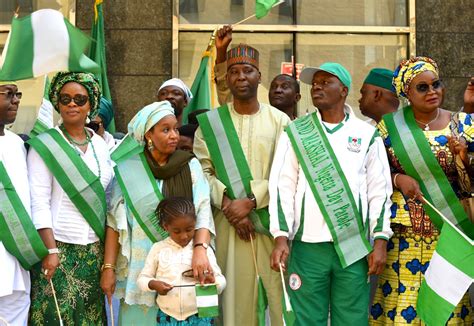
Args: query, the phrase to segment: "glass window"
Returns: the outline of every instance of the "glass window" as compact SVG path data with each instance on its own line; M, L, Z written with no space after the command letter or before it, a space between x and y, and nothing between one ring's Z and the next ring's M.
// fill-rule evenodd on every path
M179 0L179 24L232 24L247 18L255 13L255 1L233 0ZM293 9L292 0L284 0L286 1L277 7L272 9L268 15L263 19L258 19L254 18L244 23L249 24L293 24Z
M44 77L39 77L34 79L23 80L18 82L18 88L23 94L20 104L17 119L10 129L17 133L24 133L28 134L32 127L36 119L38 110L43 97L44 87ZM2 4L0 8L0 25L6 26L10 24L17 5L20 5L19 16L21 17L25 16L36 10L48 8L58 10L74 24L75 20L75 0L0 0ZM0 26L0 54L7 40L8 30L1 30Z
M293 35L290 33L242 33L234 32L232 44L246 43L250 44L258 50L260 54L259 64L260 71L262 75L262 81L259 87L259 101L268 103L268 87L273 77L280 73L281 62L291 62ZM179 76L187 85L191 86L200 64L201 56L209 41L210 34L205 32L199 33L181 33L179 41L180 56L179 65ZM217 103L216 97L214 103Z
M409 8L414 8L414 0L286 0L283 4L272 9L267 17L257 20L253 18L240 25L233 34L233 46L243 41L257 48L261 53L260 59L262 78L259 94L259 101L268 101L268 87L273 77L282 72L282 62L291 62L294 55L296 63L306 66L317 66L327 61L340 62L349 70L353 79L353 85L348 97L348 104L352 106L356 114L360 115L358 108L359 90L364 79L369 70L375 67L394 69L401 59L408 57L410 53L414 53L414 12L409 12ZM178 76L191 85L212 30L219 24L232 24L254 14L255 1L233 0L174 0L175 10L179 12L177 28L179 44L174 45L178 50L179 66L174 65L174 71L178 71ZM314 109L309 92L309 86L301 84L302 98L299 105L299 115Z
M0 15L0 24L10 24L12 19L13 14L19 7L19 16L21 17L29 14L37 10L47 8L58 10L62 12L68 18L70 11L75 10L75 0L1 0Z
M340 0L336 1L330 0L297 0L297 23L305 25L333 25L356 26L407 26L407 0Z
M371 69L377 67L383 67L393 70L402 59L407 57L407 40L406 36L396 35L376 35L332 34L305 34L301 33L296 35L296 44L297 62L306 64L304 66L318 66L325 62L332 61L336 61L348 69L352 77L352 86L347 99L347 103L358 113L358 100L360 96L359 90L366 76ZM312 110L312 104L309 91L311 86L301 83L302 97L299 107L299 115Z

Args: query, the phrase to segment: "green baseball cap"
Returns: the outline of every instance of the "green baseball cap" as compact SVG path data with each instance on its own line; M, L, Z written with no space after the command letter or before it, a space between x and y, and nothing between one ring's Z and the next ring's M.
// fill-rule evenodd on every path
M350 90L351 86L352 79L347 69L340 64L331 62L327 62L318 67L307 67L303 69L300 75L300 80L307 84L312 85L312 81L315 73L322 71L329 73L337 77L341 82L344 85Z
M394 89L392 85L393 73L391 70L383 68L373 68L369 73L364 81L365 84L369 84L383 88L388 90L394 92Z

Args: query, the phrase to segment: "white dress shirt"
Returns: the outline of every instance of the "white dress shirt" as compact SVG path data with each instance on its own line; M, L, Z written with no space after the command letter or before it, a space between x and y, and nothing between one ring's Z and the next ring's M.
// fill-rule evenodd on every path
M30 199L28 183L28 173L26 163L26 152L23 140L12 132L5 130L5 135L0 137L0 159L3 163L14 186L27 212L30 213ZM30 279L28 271L23 269L17 259L6 250L2 242L0 240L0 297L10 295L15 291L19 291L30 292Z
M31 208L33 221L37 229L52 228L55 240L71 244L86 245L100 240L89 224L69 198L37 152L32 148L30 148L27 160L28 165L31 196ZM100 182L106 190L113 177L113 170L108 147L104 140L99 136L88 129L93 135L85 153L77 147L69 142L60 129L56 128L68 143L72 147L77 151L85 163L95 175L99 175L99 168L97 165L97 160L99 162L101 174ZM94 147L97 158L96 160L92 146Z

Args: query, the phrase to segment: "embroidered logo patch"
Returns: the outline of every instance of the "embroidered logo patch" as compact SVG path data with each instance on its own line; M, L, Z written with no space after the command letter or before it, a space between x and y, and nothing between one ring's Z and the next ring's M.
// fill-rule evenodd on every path
M350 151L358 153L360 152L361 144L362 139L361 138L349 136L348 138L348 142L347 149Z
M296 273L292 273L289 278L289 285L292 290L297 290L300 288L302 284L301 279Z

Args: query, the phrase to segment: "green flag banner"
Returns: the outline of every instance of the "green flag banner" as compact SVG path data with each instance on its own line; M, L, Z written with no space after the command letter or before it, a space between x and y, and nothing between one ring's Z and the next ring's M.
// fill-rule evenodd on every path
M72 24L58 11L50 9L34 11L31 15L20 18L13 18L9 35L0 60L0 80L21 80L40 76L57 71L77 71L98 72L99 66L83 53L90 44L90 38Z
M212 109L211 100L211 83L210 79L211 73L209 67L209 62L210 52L206 51L203 55L198 71L191 87L191 92L193 95L193 97L184 110L183 117L183 124L187 124L188 120L188 115L194 111L202 109Z
M260 19L264 17L268 14L272 7L277 5L283 2L284 1L274 0L256 0L255 10L257 19Z
M91 35L94 41L91 44L89 51L89 57L97 63L100 67L100 71L95 75L98 79L101 86L102 91L102 95L108 100L112 102L110 90L107 77L107 67L106 60L105 41L104 24L103 11L102 6L103 0L96 0L94 6L95 16L94 21L92 28ZM108 132L115 133L115 122L113 117L108 127Z
M217 286L214 284L206 284L204 285L196 284L195 288L196 294L196 303L198 311L198 315L200 318L209 317L215 317L219 315L218 302L218 297Z
M454 309L466 293L474 280L474 242L470 239L458 228L452 224L449 220L445 220L442 228L440 237L435 251L430 261L429 267L425 273L425 277L420 288L417 301L417 312L421 320L425 322L427 326L434 325L445 325Z
M266 321L266 311L268 307L268 299L266 293L261 277L257 274L258 291L257 308L257 313L258 325L261 326L265 326L266 324L265 319Z

